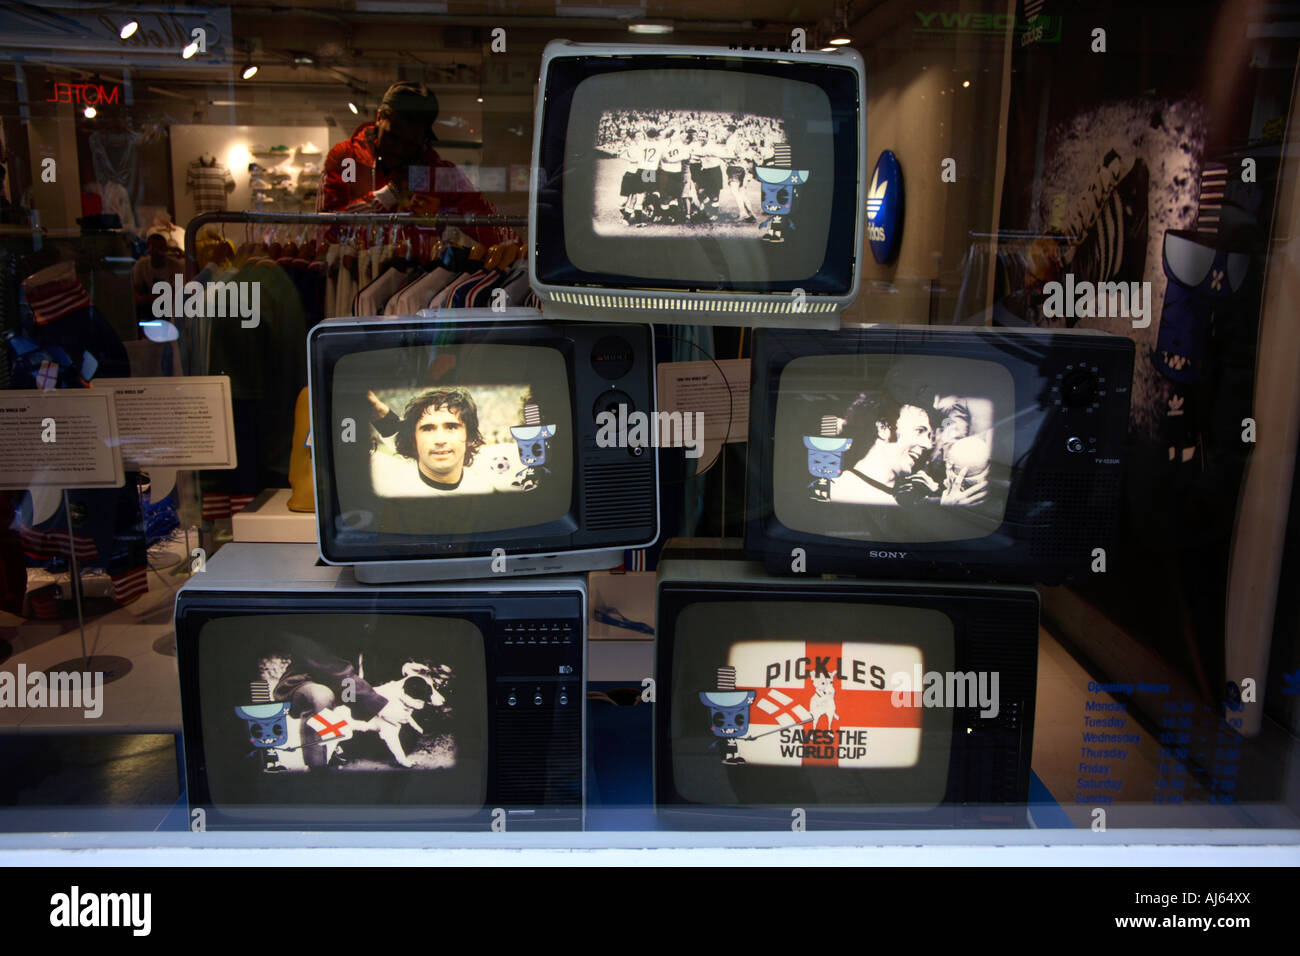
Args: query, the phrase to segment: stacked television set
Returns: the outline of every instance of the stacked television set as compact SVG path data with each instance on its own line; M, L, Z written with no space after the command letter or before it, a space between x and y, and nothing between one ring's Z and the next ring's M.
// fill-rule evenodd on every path
M1037 641L1037 596L1026 582L1067 579L1107 537L1133 355L1105 336L838 326L861 284L866 180L865 70L858 54L554 43L543 53L530 194L529 276L545 310L326 320L308 336L317 546L227 545L180 593L175 614L190 799L211 827L472 829L583 826L587 592L579 572L619 567L626 552L661 540L659 459L644 443L604 440L602 415L657 409L654 324L736 325L760 329L753 342L745 560L664 561L657 590L654 798L659 826L787 828L796 809L815 827L1022 826L1029 779Z

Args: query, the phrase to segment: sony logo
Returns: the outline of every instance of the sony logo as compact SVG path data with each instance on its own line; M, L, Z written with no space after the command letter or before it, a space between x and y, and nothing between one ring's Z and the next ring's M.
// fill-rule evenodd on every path
M869 556L875 558L905 558L908 553L899 551L877 551L873 550L869 552Z

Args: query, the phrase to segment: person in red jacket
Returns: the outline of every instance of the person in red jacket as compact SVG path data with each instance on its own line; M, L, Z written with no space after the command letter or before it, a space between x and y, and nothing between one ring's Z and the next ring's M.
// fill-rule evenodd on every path
M453 163L440 157L434 147L433 125L440 109L435 95L420 83L400 82L390 87L378 108L375 121L364 123L346 140L334 145L325 161L322 187L318 195L318 211L354 213L375 212L491 216L497 213ZM475 227L462 230L485 245L519 239L509 228Z

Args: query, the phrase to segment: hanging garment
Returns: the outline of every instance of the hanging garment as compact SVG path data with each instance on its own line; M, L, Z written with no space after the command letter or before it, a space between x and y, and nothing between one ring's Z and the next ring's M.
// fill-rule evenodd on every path
M341 253L341 246L337 244L331 244L327 249L325 262L326 280L324 298L324 318L338 317L338 313L336 305L339 264Z
M394 265L387 270L357 295L356 316L376 316L384 314L385 307L392 296L412 281L412 276L419 274Z
M227 195L234 190L235 184L230 171L213 157L209 163L201 156L189 163L186 185L193 194L196 214L214 211L225 211L227 202Z
M384 315L413 315L422 309L426 308L434 296L460 275L458 273L444 267L439 267L415 280L391 297L385 307Z
M357 251L354 245L348 243L342 247L340 255L340 263L335 304L335 314L339 316L347 316L352 315L352 307L357 288Z
M138 231L132 203L125 187L117 182L100 183L101 203L101 209L104 214L114 214L118 216L124 229L133 233Z
M143 183L139 167L138 148L144 137L141 133L130 130L98 130L91 133L88 138L95 181L100 184L102 192L107 183L117 184L122 188L124 196L122 200L130 211L123 217L121 210L108 210L107 195L104 193L104 212L117 211L125 227L130 221L132 231L137 220L133 210L142 201Z

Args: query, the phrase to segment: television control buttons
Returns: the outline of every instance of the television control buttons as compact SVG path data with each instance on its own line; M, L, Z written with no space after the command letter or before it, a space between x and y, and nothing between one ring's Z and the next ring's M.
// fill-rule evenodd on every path
M1072 453L1082 453L1085 449L1084 441L1078 437L1070 437L1066 443L1067 450Z
M1065 366L1064 371L1057 373L1050 391L1053 405L1068 410L1082 409L1087 413L1092 413L1100 409L1107 392L1104 375L1100 377L1098 365L1072 364Z
M561 621L550 622L503 624L500 631L503 644L511 646L521 645L526 646L549 646L570 645L574 643L574 627L572 623Z
M602 393L598 396L593 408L593 419L606 412L613 414L616 418L619 416L620 406L624 406L626 410L624 414L627 415L636 410L636 406L631 396L622 390L611 389Z
M506 702L509 707L514 707L517 705L518 701L516 694L512 692L507 698Z
M534 705L539 707L543 705L544 698L539 687L534 694L533 701Z
M1061 396L1064 404L1074 407L1079 407L1092 404L1097 390L1097 383L1093 372L1087 369L1079 368L1067 372L1061 382Z
M562 688L558 697L558 704L561 706L567 706L568 702L568 698L567 693L564 688Z

